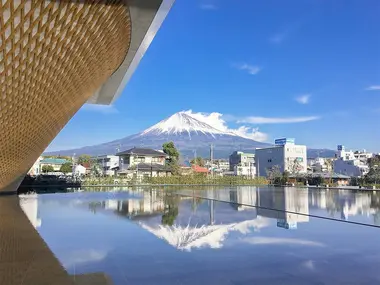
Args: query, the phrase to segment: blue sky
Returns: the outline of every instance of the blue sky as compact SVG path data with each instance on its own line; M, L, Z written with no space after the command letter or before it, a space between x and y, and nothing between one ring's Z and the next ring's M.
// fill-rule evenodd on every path
M119 99L110 107L85 105L74 117L51 144L48 150L57 150L101 143L136 133L179 111L186 110L201 114L220 113L212 117L229 129L243 127L251 137L271 142L278 137L296 137L296 142L311 147L335 148L338 143L352 149L364 149L380 152L380 134L378 126L380 114L380 2L376 0L358 1L354 0L336 1L306 0L279 1L269 0L256 1L252 0L177 0L137 69Z

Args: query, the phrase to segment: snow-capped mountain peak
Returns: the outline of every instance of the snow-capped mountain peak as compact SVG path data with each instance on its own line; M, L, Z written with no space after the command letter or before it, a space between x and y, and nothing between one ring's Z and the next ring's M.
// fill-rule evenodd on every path
M175 134L173 135L184 133L184 132L191 136L191 133L200 133L213 136L216 135L236 135L229 132L225 132L217 129L204 122L201 121L193 117L187 112L182 111L177 113L163 120L142 132L141 135L154 134Z

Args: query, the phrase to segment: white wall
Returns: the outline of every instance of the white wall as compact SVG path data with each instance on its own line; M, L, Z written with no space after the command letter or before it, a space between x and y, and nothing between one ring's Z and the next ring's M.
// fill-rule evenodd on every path
M251 166L244 166L236 165L234 168L234 175L239 176L241 176L256 177L256 173L257 171L255 165L251 164Z
M290 172L292 172L294 164L294 162L297 158L299 168L298 173L306 173L307 171L307 151L306 146L302 145L293 145L289 144L291 145L286 145L285 144L284 149L285 169Z
M364 167L360 167L356 165L354 165L353 161L347 161L339 159L334 161L334 172L336 173L345 175L350 176L354 176L358 177L364 175L368 172L368 167L362 166ZM363 171L364 169L364 173Z

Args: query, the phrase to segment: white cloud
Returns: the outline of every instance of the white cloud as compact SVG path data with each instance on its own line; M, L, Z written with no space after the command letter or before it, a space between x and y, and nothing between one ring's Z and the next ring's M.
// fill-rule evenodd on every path
M374 86L370 86L365 89L365 90L370 91L376 91L380 90L380 85L372 85Z
M299 123L311 121L320 119L320 117L318 116L297 117L282 117L284 118L276 117L267 117L249 116L251 117L242 118L237 121L237 123L241 123L260 124L276 124L295 123Z
M261 70L261 68L259 66L247 64L248 63L243 63L239 64L235 64L234 67L240 70L246 71L247 73L251 75L255 75L259 73Z
M288 34L287 32L282 32L284 33L278 33L274 35L269 39L270 41L271 42L275 44L279 44L283 42L286 38Z
M107 251L103 250L87 249L80 249L82 250L77 250L70 252L66 252L60 256L60 259L65 267L69 267L74 266L79 264L83 264L93 262L100 261L104 259L107 255Z
M250 139L262 142L267 141L268 137L267 133L260 132L258 128L251 127L245 126L239 126L237 129L229 128L226 122L223 118L223 114L217 112L207 113L199 113L201 112L196 113L191 110L183 111L187 114L202 122L206 123L211 126L221 131L228 132Z
M268 139L268 134L264 133L259 131L259 128L256 128L244 126L240 126L238 129L234 130L235 133L243 137L255 140L256 141L262 142L266 142Z
M216 10L217 8L215 5L211 4L201 4L200 7L201 9L206 10Z
M312 260L308 260L304 262L300 265L303 267L313 271L315 270L315 262Z
M275 244L280 245L299 245L306 246L321 247L325 247L325 244L318 242L307 240L291 238L283 238L263 237L253 237L249 238L245 238L241 241L251 244L260 245L271 245Z
M301 104L308 104L311 96L311 94L305 94L301 95L295 98L296 101Z
M114 105L108 105L90 104L86 104L80 109L87 111L97 112L105 114L113 114L118 113L118 111L115 107Z

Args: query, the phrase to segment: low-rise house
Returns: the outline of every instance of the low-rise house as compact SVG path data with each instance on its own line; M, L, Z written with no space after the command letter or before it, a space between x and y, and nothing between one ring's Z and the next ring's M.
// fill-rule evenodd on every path
M206 174L210 171L205 167L202 167L197 165L192 165L192 169L193 173L202 173Z
M85 175L87 175L91 174L92 169L91 168L91 163L87 162L85 162L81 164L84 168L85 166L86 172L85 170Z
M44 166L52 166L55 172L56 171L60 171L61 166L64 164L69 162L68 160L59 158L45 158L40 161L40 172L42 172L43 165Z
M155 177L156 176L163 176L170 175L170 170L165 164L168 157L164 152L152 149L146 148L138 148L134 147L134 148L124 151L120 152L116 154L119 158L119 174L130 172L131 170L135 171L140 175Z
M229 171L230 169L230 164L228 160L220 159L216 161L217 167L222 171Z
M100 170L101 175L111 176L115 175L115 171L119 170L119 157L116 155L102 155L94 157L92 159L97 165Z
M83 165L77 164L79 165L75 165L74 168L74 175L77 175L82 176L86 175L86 167L83 166Z
M235 167L239 165L242 166L247 167L254 166L255 164L255 154L251 153L245 153L240 151L236 151L232 153L229 158L229 170L231 171L235 171Z
M234 175L237 176L243 176L253 178L256 176L256 166L251 163L247 164L249 165L241 164L235 165L234 170Z
M133 167L132 168L136 173L139 178L139 176L148 177L155 177L170 176L171 172L170 168L165 165L158 164L154 163L149 164L145 163L140 163L138 164L137 164Z

